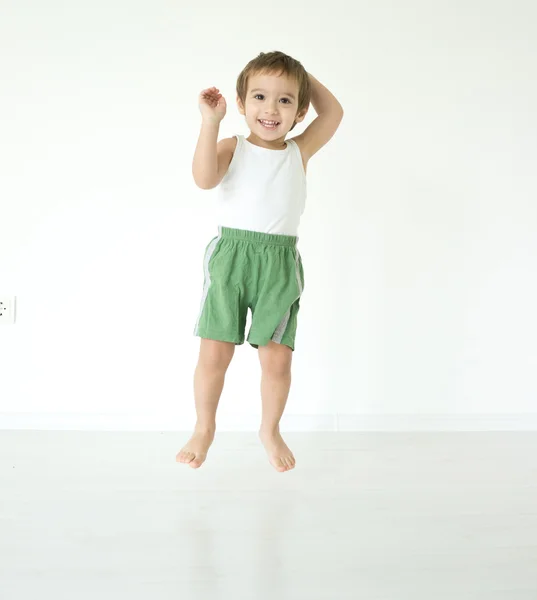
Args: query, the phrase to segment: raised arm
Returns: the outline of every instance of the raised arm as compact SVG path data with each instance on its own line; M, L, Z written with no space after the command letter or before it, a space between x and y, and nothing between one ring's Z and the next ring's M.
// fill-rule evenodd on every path
M201 128L192 163L192 172L196 185L203 189L210 189L218 185L226 171L233 155L232 138L226 138L217 142L220 124L226 113L226 101L217 88L213 87L203 90L199 95L199 106L202 116Z
M311 103L318 116L313 120L303 133L293 138L299 145L303 157L306 162L333 137L343 117L344 112L342 106L334 95L312 75L308 72L312 88Z
M218 166L217 161L217 142L220 124L216 123L202 121L200 132L193 159L192 168L192 173L196 184L203 189L210 189L216 179Z

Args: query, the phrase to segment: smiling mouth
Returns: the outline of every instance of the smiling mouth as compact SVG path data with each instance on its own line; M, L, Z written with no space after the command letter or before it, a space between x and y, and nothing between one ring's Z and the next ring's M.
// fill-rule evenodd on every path
M279 127L280 122L271 121L259 120L258 120L263 127L267 129L275 129L278 125Z

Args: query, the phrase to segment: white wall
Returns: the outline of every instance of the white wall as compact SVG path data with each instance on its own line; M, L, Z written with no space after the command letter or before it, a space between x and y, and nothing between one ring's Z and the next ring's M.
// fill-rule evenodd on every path
M341 101L346 113L337 135L308 163L308 202L299 233L306 279L294 360L294 381L283 427L299 429L388 427L437 428L537 428L537 176L536 6L530 2L358 2L332 2L321 14L297 2L282 6L237 3L103 2L12 1L2 1L0 72L0 295L17 295L17 322L0 327L0 427L105 427L190 429L194 421L192 378L199 341L192 334L202 293L202 252L216 229L210 213L215 190L198 190L190 171L201 120L196 98L201 89L216 85L229 103L219 137L249 132L235 104L235 80L245 63L261 51L282 50L299 59ZM256 429L260 411L257 353L247 345L237 349L219 410L220 428ZM300 134L316 115L314 109L290 135Z

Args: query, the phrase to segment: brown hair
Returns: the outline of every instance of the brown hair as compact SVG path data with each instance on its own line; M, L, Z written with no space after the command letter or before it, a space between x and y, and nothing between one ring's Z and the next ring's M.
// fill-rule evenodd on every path
M258 56L249 62L238 76L236 84L236 92L242 103L245 104L249 76L257 74L277 74L278 76L285 74L291 78L296 80L299 88L297 114L298 114L309 106L311 99L311 85L308 73L299 61L284 53L279 51L275 51L267 53L261 52ZM291 128L291 130L296 126L296 120Z

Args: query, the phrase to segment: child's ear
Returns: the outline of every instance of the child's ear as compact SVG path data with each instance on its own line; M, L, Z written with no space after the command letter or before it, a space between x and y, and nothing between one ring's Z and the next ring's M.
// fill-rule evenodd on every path
M303 121L308 111L309 107L304 108L301 112L297 114L295 118L295 122L299 123L299 122Z
M245 113L244 105L243 104L239 96L237 94L236 100L237 104L240 114L244 115Z

